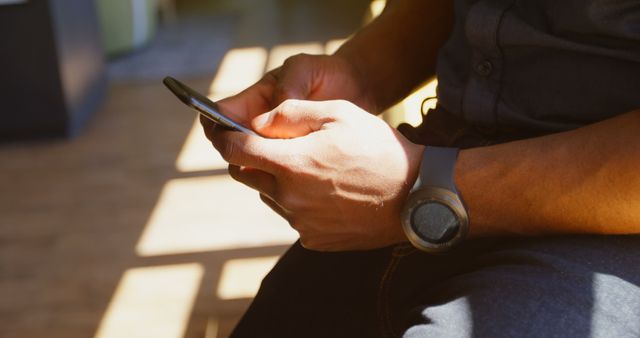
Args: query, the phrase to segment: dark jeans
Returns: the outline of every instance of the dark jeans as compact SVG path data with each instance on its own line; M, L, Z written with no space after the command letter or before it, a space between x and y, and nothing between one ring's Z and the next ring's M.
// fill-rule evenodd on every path
M440 255L424 254L406 244L364 252L323 253L306 250L297 243L293 245L264 280L257 296L231 337L578 337L640 337L640 236L564 236L532 239L498 239L469 241L455 251ZM491 138L440 111L431 112L422 127L416 130L403 130L411 138L435 145L455 145L465 147L490 144L529 136L522 134L501 132L502 140Z

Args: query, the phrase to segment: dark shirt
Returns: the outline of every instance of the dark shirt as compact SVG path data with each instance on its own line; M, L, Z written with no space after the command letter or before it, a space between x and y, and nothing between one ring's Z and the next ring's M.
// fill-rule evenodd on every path
M487 133L499 133L504 130L529 131L535 134L543 134L571 129L640 108L640 0L455 0L456 24L450 39L440 52L437 69L439 105Z

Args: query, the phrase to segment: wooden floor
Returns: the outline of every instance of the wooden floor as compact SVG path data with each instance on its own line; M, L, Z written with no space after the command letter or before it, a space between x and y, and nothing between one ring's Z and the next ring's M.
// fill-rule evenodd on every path
M229 221L229 214L219 215L204 208L223 199L234 212L254 211L256 225L264 216L275 226L287 227L256 202L258 197L227 178L223 167L183 173L176 169L176 160L192 127L192 117L177 109L175 102L160 85L126 86L112 86L107 104L97 115L88 130L76 140L4 147L1 151L0 238L0 329L5 337L91 337L96 333L125 273L136 268L173 266L196 263L203 267L199 283L192 292L196 297L189 319L184 324L191 333L188 337L202 337L205 323L212 315L223 322L235 320L247 304L247 299L223 301L214 297L223 264L231 259L279 255L285 247L280 245L291 241L294 235L278 229L271 236L254 240L258 245L236 241L227 246L215 239L225 232L237 231L238 235L253 228L246 217L240 222ZM179 185L199 179L210 194L208 201L190 201L189 188L180 192ZM155 236L156 245L143 243L145 231L161 223L171 224L174 228ZM204 211L188 218L179 218L180 211L195 203L202 207ZM193 236L197 242L194 249L190 249L189 238L177 238L182 247L175 248L176 233L186 237ZM148 285L157 290L159 299L176 290L163 290L160 286ZM199 222L211 222L211 229L199 229L188 223ZM173 198L167 188L168 181L178 187ZM221 196L216 190L224 186L231 195ZM164 221L151 218L162 213L159 207L164 208ZM156 304L137 310L154 312ZM226 224L218 224L217 216L226 216ZM250 199L245 207L240 204L244 198ZM163 249L163 240L169 242L168 249ZM203 236L211 237L209 242L200 240ZM173 201L159 205L167 197Z
M75 139L0 146L0 337L24 338L125 337L226 337L250 301L262 277L296 236L286 223L260 203L256 193L232 181L226 173L226 165L203 139L193 117L158 81L134 82L113 82L106 100L84 132ZM328 41L346 36L361 23L368 1L219 1L216 6L233 7L233 13L240 16L232 46L222 62L221 69L213 76L185 79L198 89L214 96L223 96L254 79L240 77L232 68L247 62L263 72L269 64L309 47L308 43L325 48ZM265 20L263 15L270 15L276 26L260 30L255 20ZM192 11L200 10L197 1L186 0L184 5ZM278 44L296 42L303 46L284 49ZM254 60L256 48L268 56ZM256 37L255 31L269 35L269 39ZM241 61L229 59L234 55Z

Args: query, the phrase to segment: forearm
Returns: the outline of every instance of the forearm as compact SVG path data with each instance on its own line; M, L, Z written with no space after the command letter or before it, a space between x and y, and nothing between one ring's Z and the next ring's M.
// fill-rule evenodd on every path
M369 92L378 112L398 101L408 94L419 84L435 74L435 67L438 51L448 37L453 25L453 6L450 0L401 0L390 2L379 17L359 32L335 53L349 60L358 70L365 86Z
M471 236L564 234L568 233L613 234L640 233L640 146L640 110L571 131L532 139L461 151L456 169L455 180L469 211Z

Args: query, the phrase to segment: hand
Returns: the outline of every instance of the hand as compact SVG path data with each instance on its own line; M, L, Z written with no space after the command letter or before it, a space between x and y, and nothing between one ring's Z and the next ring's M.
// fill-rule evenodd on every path
M367 111L375 112L376 108L368 94L364 79L347 59L337 56L299 54L287 59L282 66L266 74L260 81L238 94L217 102L222 112L241 124L248 126L254 117L272 109L282 102L287 99L301 99L318 101L322 100L341 99L347 100L355 103ZM213 123L207 119L201 118L205 132L209 132L213 127Z
M411 185L417 177L423 147L410 142L384 122L348 101L311 101L287 100L273 110L252 119L252 127L265 138L229 131L217 131L212 142L230 164L230 173L233 178L259 191L264 202L285 218L299 232L302 245L311 249L326 251L359 250L382 247L406 240L400 224L400 212Z

